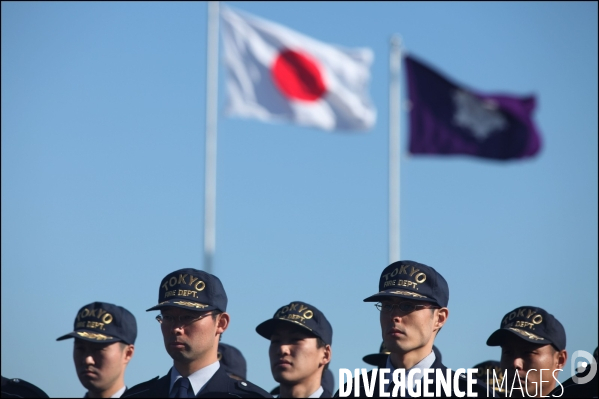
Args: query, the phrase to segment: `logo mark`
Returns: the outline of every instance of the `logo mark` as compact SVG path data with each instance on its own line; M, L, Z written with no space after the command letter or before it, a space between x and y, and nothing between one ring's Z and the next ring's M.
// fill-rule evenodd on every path
M577 350L572 354L571 371L573 376L572 379L574 383L579 384L583 384L587 383L592 380L595 375L597 371L597 363L593 356L589 353L585 351L581 350ZM590 369L587 375L583 377L578 377L576 374L584 371L590 364ZM575 359L583 358L589 362L578 362L575 368Z

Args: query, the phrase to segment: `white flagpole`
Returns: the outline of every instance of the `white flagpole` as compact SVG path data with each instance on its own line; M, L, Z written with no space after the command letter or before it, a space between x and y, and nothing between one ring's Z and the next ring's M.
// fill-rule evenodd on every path
M216 175L217 135L217 109L218 79L218 35L219 13L219 1L208 1L208 8L207 54L206 109L206 130L205 153L205 202L204 225L204 270L209 273L212 273L214 259L215 245L216 188Z
M389 264L394 262L400 260L400 162L399 158L400 150L400 81L401 59L401 38L397 35L393 35L390 40L390 48L389 63L390 75L389 98Z

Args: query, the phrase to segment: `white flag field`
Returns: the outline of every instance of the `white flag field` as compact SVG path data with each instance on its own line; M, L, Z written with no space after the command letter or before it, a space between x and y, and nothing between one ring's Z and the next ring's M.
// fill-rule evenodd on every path
M275 23L221 6L221 15L224 55L227 72L226 82L227 96L226 114L230 116L248 117L270 122L287 122L328 130L349 130L364 131L373 127L376 120L376 110L369 97L370 66L373 60L373 51L368 48L348 49L321 42Z

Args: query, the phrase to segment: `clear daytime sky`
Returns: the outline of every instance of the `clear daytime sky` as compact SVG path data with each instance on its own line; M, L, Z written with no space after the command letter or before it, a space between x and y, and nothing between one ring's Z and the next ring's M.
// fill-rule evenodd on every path
M248 363L248 379L269 391L277 385L271 375L267 353L269 342L257 334L254 328L292 300L306 301L323 311L334 328L332 370L369 367L361 357L378 351L381 341L378 310L361 300L377 292L380 273L388 264L388 53L391 34L400 34L406 50L458 83L481 92L537 96L536 122L542 135L542 149L534 158L505 162L462 156L420 156L407 154L407 110L401 110L401 258L425 263L443 274L450 286L449 320L435 341L446 366L454 369L501 357L499 348L485 345L506 312L523 305L540 306L557 317L567 329L567 351L593 351L598 346L598 141L598 3L594 2L235 2L226 4L326 42L345 47L371 47L375 56L371 71L370 95L379 113L375 127L363 133L329 132L283 123L272 124L225 116L225 68L221 58L219 66L216 249L214 270L228 293L231 323L222 340L241 349ZM53 396L82 397L85 391L77 379L72 358L72 341L55 341L72 330L77 309L96 300L125 306L136 316L139 330L135 354L126 372L128 387L166 373L173 363L165 350L155 312L144 311L157 303L159 285L164 275L181 268L203 268L204 162L206 95L207 2L1 2L1 375L29 380ZM569 360L559 378L561 382L571 376ZM402 96L405 100L405 72L402 68Z

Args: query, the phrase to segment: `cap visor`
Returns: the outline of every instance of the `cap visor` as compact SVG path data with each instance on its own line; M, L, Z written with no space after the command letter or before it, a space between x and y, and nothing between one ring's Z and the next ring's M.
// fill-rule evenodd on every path
M390 355L386 354L383 354L379 353L377 354L373 354L367 355L363 357L363 361L369 364L374 366L383 367L385 366L383 362L386 362L387 358Z
M256 332L263 337L270 340L273 332L277 325L278 325L282 322L292 323L293 324L301 327L309 331L317 337L321 338L316 334L308 327L298 322L292 320L282 319L270 319L260 324L256 328Z
M501 346L505 339L510 334L514 335L526 341L537 344L542 345L548 344L552 344L552 342L544 338L538 336L525 330L511 327L507 328L502 328L495 331L488 339L486 343L489 346Z
M165 307L176 307L189 310L200 311L208 311L218 309L214 306L213 306L197 302L188 301L184 301L179 299L175 299L171 300L165 301L153 307L146 310L147 311L159 310Z
M423 295L407 290L390 289L388 290L382 291L367 298L362 301L367 302L378 302L382 300L396 297L399 298L403 298L415 300L431 302L436 303L436 301Z
M64 340L70 338L75 338L80 339L91 342L98 343L110 343L122 341L123 340L117 337L99 333L94 331L84 330L77 330L57 338L57 341Z

